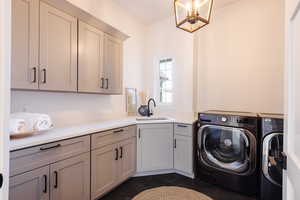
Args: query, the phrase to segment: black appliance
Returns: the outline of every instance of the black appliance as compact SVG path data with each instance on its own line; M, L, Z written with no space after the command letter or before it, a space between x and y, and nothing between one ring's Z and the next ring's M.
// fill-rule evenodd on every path
M282 200L282 175L285 162L285 158L283 152L283 123L284 123L282 115L268 114L260 114L261 120L262 154L261 171L260 178L261 182L260 193L260 200Z
M195 159L195 167L196 177L200 180L215 184L236 192L248 195L253 195L257 194L259 188L258 181L259 144L258 139L258 119L257 114L248 113L217 111L208 111L198 114L198 127L195 136L196 140L195 144L196 148Z

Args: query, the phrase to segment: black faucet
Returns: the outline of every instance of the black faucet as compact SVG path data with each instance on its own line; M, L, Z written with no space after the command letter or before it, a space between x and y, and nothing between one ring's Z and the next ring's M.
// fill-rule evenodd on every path
M150 105L151 101L154 103L154 107L156 107L156 103L154 99L152 98L151 97L148 101L147 108L148 108L147 112L147 116L150 117L152 114L153 116L153 114L150 109Z

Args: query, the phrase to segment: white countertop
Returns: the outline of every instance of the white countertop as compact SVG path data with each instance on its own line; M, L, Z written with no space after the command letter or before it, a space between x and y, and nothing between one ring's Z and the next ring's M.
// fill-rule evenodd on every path
M12 139L10 142L10 151L13 151L34 146L53 142L71 138L87 135L112 129L133 125L139 124L156 123L180 123L191 124L196 120L192 117L190 118L180 119L168 118L168 120L147 120L137 121L135 117L129 117L127 118L119 119L101 122L90 123L81 125L63 128L56 128L34 135L25 138L17 139Z

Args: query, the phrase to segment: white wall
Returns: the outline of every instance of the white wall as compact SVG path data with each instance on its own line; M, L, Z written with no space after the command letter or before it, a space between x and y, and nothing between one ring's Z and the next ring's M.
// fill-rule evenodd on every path
M16 112L23 111L48 113L53 117L56 127L67 126L67 125L84 123L88 121L108 119L125 115L125 100L124 95L120 96L93 95L87 94L58 93L40 92L16 91L12 91L12 112ZM144 25L134 18L123 9L111 1L109 0L67 0L79 7L87 11L130 36L130 38L124 42L124 87L128 87L141 88L142 79L140 77L143 65L144 39L144 33L145 29Z
M11 41L11 0L7 0L5 1L0 1L0 173L3 174L4 182L3 186L0 190L0 200L8 200L9 176L9 146L8 125L10 106L10 73Z
M176 115L180 113L180 115L193 113L192 101L193 103L193 35L177 28L175 25L174 16L160 21L148 27L146 37L146 55L145 60L146 62L144 76L144 87L147 92L148 89L150 96L156 97L157 103L159 100L158 95L159 81L158 77L159 71L159 59L170 57L174 59L174 88L173 86L174 93L173 97L174 101L172 105L168 106L159 106L160 114L167 114Z
M214 11L211 24L198 32L196 44L198 50L197 54L198 66L198 79L196 83L197 99L197 111L212 109L232 110L258 112L269 112L282 113L283 111L284 43L284 0L241 0Z

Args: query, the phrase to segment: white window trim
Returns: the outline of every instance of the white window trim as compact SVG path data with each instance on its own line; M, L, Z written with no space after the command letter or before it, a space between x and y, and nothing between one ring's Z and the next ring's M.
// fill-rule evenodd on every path
M155 60L155 65L154 63L155 68L154 72L155 74L155 82L154 86L155 92L154 90L155 97L158 101L157 102L157 106L163 108L172 109L170 108L174 106L174 90L175 76L174 71L176 62L175 61L174 56L163 56L165 57L160 57L156 59ZM172 80L173 84L172 91L172 102L170 103L164 103L160 102L160 83L159 85L160 77L160 62L161 60L165 60L168 59L172 59Z

